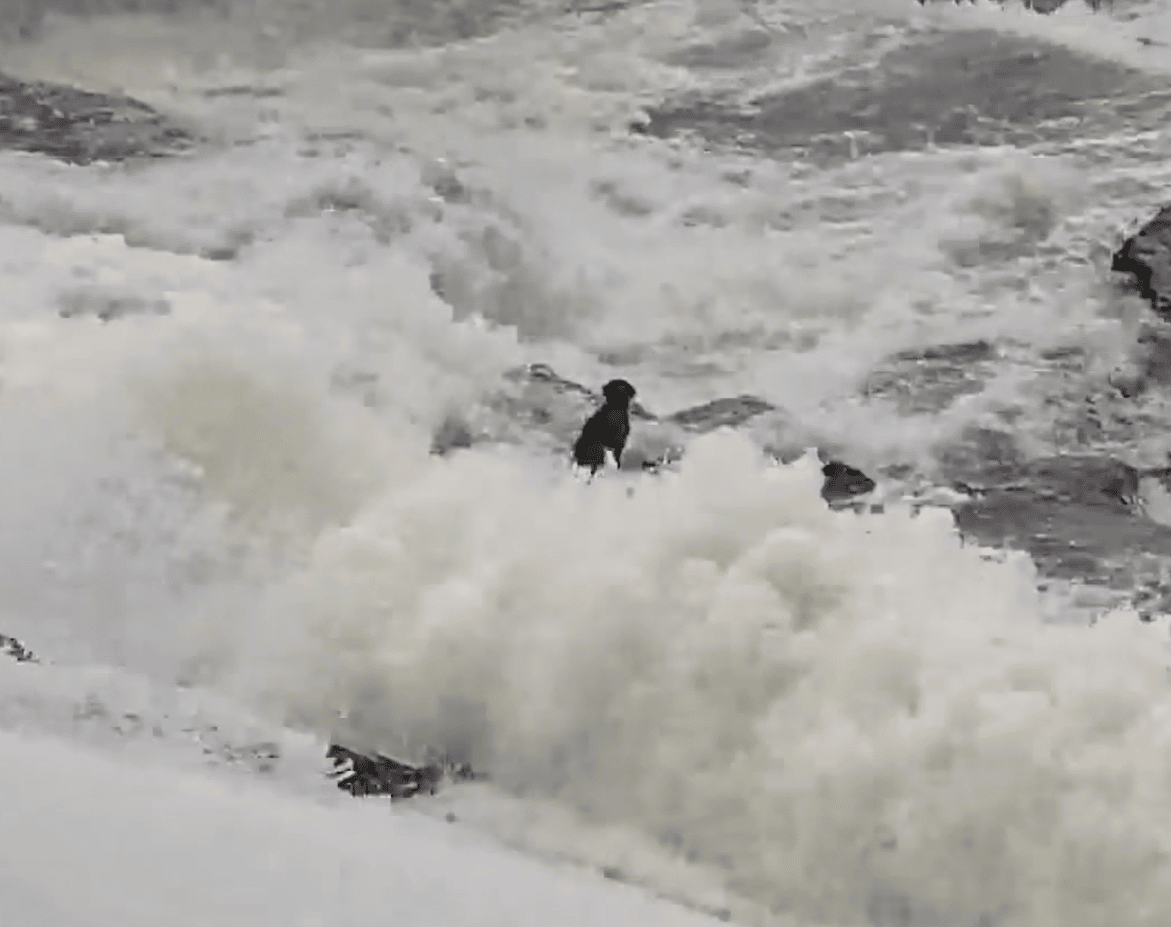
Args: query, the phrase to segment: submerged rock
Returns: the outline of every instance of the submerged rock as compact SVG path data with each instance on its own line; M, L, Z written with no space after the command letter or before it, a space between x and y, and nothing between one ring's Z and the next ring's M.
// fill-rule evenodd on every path
M1089 454L1071 454L1042 458L1007 467L1002 463L989 473L1000 478L991 483L968 482L973 496L953 508L958 526L964 537L986 546L1008 546L1028 551L1043 576L1129 587L1134 581L1128 562L1139 556L1171 557L1171 529L1145 517L1139 495L1140 471L1112 457Z
M721 427L737 427L757 416L767 412L776 411L776 407L766 401L750 395L742 395L735 397L718 399L704 404L679 411L668 416L666 420L692 431L701 432L711 431Z
M1134 235L1127 239L1113 256L1112 271L1130 274L1139 293L1150 302L1153 309L1162 316L1171 317L1171 206L1165 206Z
M1151 76L1035 38L976 29L933 33L893 49L873 64L863 64L808 83L745 101L730 94L703 98L690 93L647 110L646 119L630 127L631 131L666 138L693 133L712 145L831 164L870 154L954 145L1025 146L1041 142L1104 136L1122 128L1163 127L1167 108L1166 88Z
M453 451L471 447L475 442L475 437L467 424L458 418L449 416L441 424L437 431L433 434L430 453L437 456L444 456Z
M89 92L66 85L43 82L26 82L0 73L0 148L39 153L71 163L86 164L96 161L120 161L135 157L157 157L177 154L191 147L195 141L194 134L147 105L124 95Z
M67 319L85 316L93 316L104 322L135 315L167 315L172 310L169 301L163 298L149 299L133 294L124 294L84 289L64 292L58 299L58 316Z
M883 399L894 403L902 415L940 412L964 396L980 393L988 382L994 378L999 354L995 346L986 340L968 342L936 345L897 353L889 357L880 368L873 371L863 384L862 391L868 399Z

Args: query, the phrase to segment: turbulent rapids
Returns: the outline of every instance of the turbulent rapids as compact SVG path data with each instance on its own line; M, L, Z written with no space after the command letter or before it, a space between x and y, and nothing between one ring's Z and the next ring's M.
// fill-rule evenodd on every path
M584 864L736 923L798 927L1156 927L1171 918L1171 632L1171 330L1164 311L1171 187L1171 8L1165 0L1094 5L837 0L440 3L284 0L90 7L3 0L0 57L0 577L0 727L55 735L146 760L210 766L316 802L346 790L473 826L531 853ZM572 448L612 382L634 384L634 401L607 405L620 453L589 481L571 472Z

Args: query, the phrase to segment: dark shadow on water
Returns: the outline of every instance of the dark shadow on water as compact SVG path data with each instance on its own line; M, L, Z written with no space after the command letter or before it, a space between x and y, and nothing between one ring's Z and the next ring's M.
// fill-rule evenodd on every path
M41 82L24 82L0 73L0 148L44 154L70 163L85 164L95 161L118 161L138 157L155 157L176 154L189 148L197 141L191 131L178 125L151 107L126 96L89 92L65 85Z
M779 154L786 153L833 159L886 151L919 150L931 145L1022 145L1113 131L1123 125L1156 121L1171 103L1171 87L1144 74L1034 39L1003 35L988 29L939 34L888 53L875 67L855 67L796 89L755 100L750 112L718 99L665 105L648 113L650 121L634 130L664 138L692 131L711 144Z

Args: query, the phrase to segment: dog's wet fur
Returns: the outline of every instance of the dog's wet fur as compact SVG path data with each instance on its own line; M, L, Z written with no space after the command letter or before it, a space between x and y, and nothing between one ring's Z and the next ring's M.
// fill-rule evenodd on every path
M613 452L616 465L621 468L621 459L630 431L630 404L636 394L635 388L626 380L617 379L607 382L602 390L605 402L586 422L573 448L574 459L579 466L589 469L592 476L605 464L605 452L608 448Z

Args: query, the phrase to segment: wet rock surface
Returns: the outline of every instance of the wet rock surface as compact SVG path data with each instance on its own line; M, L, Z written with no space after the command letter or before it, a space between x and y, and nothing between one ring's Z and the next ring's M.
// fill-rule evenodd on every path
M721 427L737 427L762 414L777 411L774 405L748 394L735 397L718 399L702 405L678 411L668 416L666 420L689 430L700 433L714 430Z
M463 781L478 778L468 764L450 764L439 762L413 764L379 753L363 753L332 743L326 753L333 766L330 776L339 788L355 796L387 795L393 800L436 793L444 779Z
M1163 400L1137 403L1102 383L1103 390L1086 392L1089 360L1082 348L1055 349L1031 360L1042 392L1049 391L1054 411L1043 453L1027 449L1012 419L969 427L935 449L931 472L900 461L888 461L869 474L823 447L823 497L834 508L854 508L877 488L877 475L887 480L875 509L900 497L912 505L943 505L952 510L965 541L987 547L1028 551L1043 578L1065 580L1129 591L1148 603L1171 600L1171 527L1149 516L1141 488L1152 481L1171 487L1171 466L1141 468L1129 463L1128 446L1156 430L1168 431ZM1005 359L1003 346L982 340L939 345L893 354L867 382L866 399L892 402L905 415L931 414L947 408L961 396L979 393ZM517 426L517 441L543 434L552 448L568 449L580 424L598 405L602 397L541 364L512 370L510 379L518 389L497 407ZM690 437L721 427L740 427L760 416L774 416L782 428L784 411L754 396L724 398L666 415L656 415L640 406L632 432L633 468L654 468L679 460ZM1147 366L1159 367L1157 350ZM464 431L465 445L476 442Z
M1171 206L1165 206L1134 235L1127 239L1113 257L1111 270L1127 275L1141 296L1149 301L1155 311L1165 317L1171 316Z
M972 494L969 500L953 507L958 526L965 537L985 546L1008 546L1029 551L1042 575L1127 588L1135 583L1133 558L1140 555L1171 558L1171 529L1145 517L1139 494L1140 471L1108 455L1068 454L1008 464L999 461L981 470L984 477L996 477L993 482L963 484ZM982 474L965 473L974 478Z
M857 67L804 86L741 103L719 97L671 101L648 112L648 119L631 130L663 138L692 133L715 147L729 147L825 163L882 152L924 149L931 145L1025 145L1102 135L1128 125L1131 131L1159 127L1171 110L1171 89L1148 76L1035 39L1001 34L986 29L935 34L890 52L870 66Z
M87 164L96 161L120 161L132 158L171 156L190 149L197 140L192 132L145 104L126 96L91 92L60 84L22 81L0 73L0 148L39 153L70 163Z
M506 375L508 387L489 399L477 423L448 419L436 432L431 450L436 454L493 440L542 444L557 453L568 452L584 421L603 403L601 393L559 375L549 365L537 363L514 369ZM784 411L756 397L746 395L720 399L660 416L646 409L637 399L631 404L632 434L623 457L623 469L654 469L678 459L688 438L723 427L739 427L763 415L782 415Z
M1042 577L1075 581L1146 594L1171 567L1171 528L1150 516L1142 487L1166 481L1166 464L1142 466L1139 448L1150 437L1168 433L1168 402L1163 390L1153 388L1138 396L1127 396L1092 371L1092 360L1083 348L1070 347L1017 361L1028 366L1032 396L1027 436L1016 417L1007 411L966 429L935 448L933 471L918 476L957 493L944 503L954 512L961 533L970 543L1028 551ZM950 400L930 381L922 391L909 388L908 410L930 412L932 400L944 409ZM1134 350L1146 377L1157 387L1161 364L1159 347L1139 343ZM971 359L970 384L992 374L978 369L985 361L946 349L935 354L956 357L956 368ZM939 359L936 381L959 383L964 373Z
M861 390L867 398L884 398L894 402L902 414L936 412L948 407L961 396L979 393L994 375L998 352L990 342L981 340L972 342L937 346L920 350L897 353L867 379Z
M0 652L14 659L18 662L30 662L35 663L39 662L38 658L17 639L0 633Z
M410 797L418 793L433 794L442 778L442 770L436 766L414 766L381 754L366 755L335 744L328 747L327 756L333 763L332 777L339 788L355 796L387 795L394 799Z

